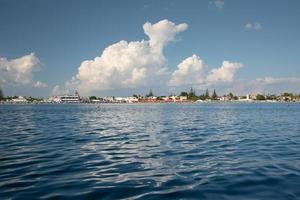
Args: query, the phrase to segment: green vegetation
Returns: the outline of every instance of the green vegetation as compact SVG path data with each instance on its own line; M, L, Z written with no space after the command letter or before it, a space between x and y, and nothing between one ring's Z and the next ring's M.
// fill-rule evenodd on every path
M259 93L256 97L256 100L261 101L262 101L266 100L265 96L260 94Z
M209 92L207 88L204 96L205 100L208 99L210 99Z
M188 96L188 100L190 100L195 101L199 99L197 95L196 96L195 88L194 90L191 86L190 91L190 93L189 91L187 98Z
M150 89L149 93L145 96L148 97L153 97L154 96L154 92L153 94L152 89Z
M179 96L187 96L188 98L188 93L184 91L182 91Z
M30 102L36 102L43 101L43 98L37 98L30 96L31 97L27 97L26 100Z
M210 90L206 89L204 94L197 96L195 89L192 87L191 87L189 92L182 91L179 95L180 96L187 96L188 100L194 101L199 100L199 99L204 101L207 100L211 99L212 100L218 100L218 96L215 89L214 90L212 96L209 95L209 91Z
M163 100L163 97L162 96L159 96L155 99L159 101Z
M266 100L276 100L277 98L277 96L273 94L274 95L268 95L266 96Z
M89 100L96 100L98 98L95 96L91 96L90 95Z
M217 100L217 96L218 97L214 88L213 94L211 98L213 100Z
M199 96L199 99L205 101L203 100L207 100L211 99L209 94L209 90L207 88L205 92L205 93ZM214 89L215 97L216 99L217 97L217 95Z
M227 101L240 100L245 102L250 101L272 101L285 102L283 101L290 102L300 102L300 95L287 92L282 93L281 95L271 94L266 95L262 94L255 95L253 94L245 96L237 96L230 92L230 93L223 95L219 97L215 89L214 88L211 95L207 88L201 95L197 95L195 90L192 86L189 91L182 91L177 95L173 93L169 96L154 96L152 89L150 89L148 94L144 96L137 94L131 95L136 98L141 102L171 102L176 101L187 102L191 102L199 100L206 101L212 100L213 101ZM91 96L79 99L84 103L89 103L94 101L92 100L97 100L104 102L112 102L116 101L114 97L101 98L96 96ZM18 96L4 96L2 89L0 87L0 98L1 104L6 103L16 103L20 101ZM28 96L24 98L30 103L46 103L50 101L54 101L50 98L44 102L44 98L39 98ZM187 98L180 98L185 97Z
M4 99L4 95L2 89L0 87L0 100Z
M285 92L285 94L284 92L282 96L287 97L293 97L293 94L291 93Z

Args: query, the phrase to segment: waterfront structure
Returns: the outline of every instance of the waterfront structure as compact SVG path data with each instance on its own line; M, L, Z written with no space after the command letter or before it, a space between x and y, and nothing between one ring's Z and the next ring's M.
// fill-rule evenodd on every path
M191 98L187 92L183 92L179 95L161 96L148 96L135 95L127 97L116 97L112 96L106 97L98 97L94 96L86 97L80 97L77 90L74 95L66 95L56 96L50 97L46 99L40 98L18 96L10 97L6 97L1 99L1 104L9 103L14 104L25 104L29 103L33 104L40 103L99 103L173 103L171 102L177 103L200 102L256 102L300 102L300 95L295 94L286 92L280 95L272 94L256 94L254 93L240 96L236 96L231 93L222 96L216 97L213 99L209 98L203 99L204 95L196 96L196 98Z
M45 102L48 103L79 103L83 100L80 97L78 92L76 90L74 95L66 95L56 96L48 98Z
M126 100L126 102L131 103L136 103L140 100L138 98L134 97L127 97Z
M115 97L113 96L107 96L109 97L104 97L104 100L108 102L114 102L115 101Z
M105 103L105 101L101 98L99 99L94 99L90 100L90 103Z
M80 101L80 97L77 95L62 95L64 96L59 96L61 102L64 103L79 103Z
M22 96L20 96L16 98L11 100L13 103L27 103L28 102L27 99Z

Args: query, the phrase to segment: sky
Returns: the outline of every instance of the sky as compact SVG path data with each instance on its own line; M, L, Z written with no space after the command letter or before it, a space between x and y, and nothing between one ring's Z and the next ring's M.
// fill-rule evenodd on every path
M207 88L211 90L216 89L218 94L233 92L237 94L258 93L280 93L286 91L300 93L300 0L253 0L249 1L223 0L125 0L28 0L24 1L12 0L0 0L0 85L5 95L48 96L68 93L72 94L77 89L81 95L108 96L106 95L125 96L135 94L145 95L150 89L157 95L167 95L194 87L199 95Z

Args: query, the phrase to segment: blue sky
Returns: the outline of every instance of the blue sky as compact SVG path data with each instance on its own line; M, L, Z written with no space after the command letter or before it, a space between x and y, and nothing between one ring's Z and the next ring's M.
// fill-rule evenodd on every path
M0 0L0 57L5 60L0 65L0 83L6 95L24 95L47 96L52 94L54 86L59 86L60 91L70 92L65 83L70 81L72 77L78 75L78 70L83 61L100 57L105 48L122 40L129 42L149 40L142 27L147 22L154 24L165 19L176 25L185 23L189 26L186 30L176 33L176 38L166 44L163 50L164 62L156 61L168 69L169 75L155 78L166 82L157 85L153 82L141 81L137 84L130 82L130 85L113 83L101 88L101 84L93 83L96 87L92 90L82 92L88 94L106 95L113 94L128 95L138 92L143 94L152 88L160 93L175 92L193 86L200 91L204 88L216 88L223 92L233 90L239 93L243 93L254 90L265 92L281 92L285 89L300 93L300 11L300 1L294 0L277 1L267 0L248 1L220 0L193 0L153 1L133 0L123 1L109 0L105 1L63 0L29 0L25 1L9 0ZM206 63L204 67L209 75L212 69L220 68L225 59L233 63L240 63L244 66L232 71L234 78L212 82L207 81L203 74L193 78L187 74L179 76L187 79L198 78L193 82L176 82L175 86L168 84L179 63L195 54L199 57L195 60L201 60ZM21 75L21 81L3 69L8 66L13 67L12 60L21 58L32 53L38 62L31 62L32 70ZM75 86L84 91L87 87L82 78L75 78ZM99 66L95 63L88 68L100 70L97 76L101 76L101 69L107 66ZM156 76L150 73L152 64L147 63L145 75ZM186 64L195 72L203 73L194 64ZM111 77L116 81L123 81L124 77ZM235 88L236 84L240 84L240 88ZM139 84L144 82L148 84Z

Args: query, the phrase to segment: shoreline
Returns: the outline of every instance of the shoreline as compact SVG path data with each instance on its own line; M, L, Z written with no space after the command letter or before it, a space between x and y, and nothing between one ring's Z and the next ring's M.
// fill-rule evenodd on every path
M179 105L186 104L299 104L300 102L300 101L295 102L275 101L269 102L271 101L209 101L205 102L206 101L202 102L139 102L131 103L115 102L111 102L103 103L105 102L99 103L81 103L83 102L77 103L48 103L40 102L42 103L29 102L23 103L25 102L20 103L4 102L0 102L0 106L3 105L138 105L157 104L181 104Z

